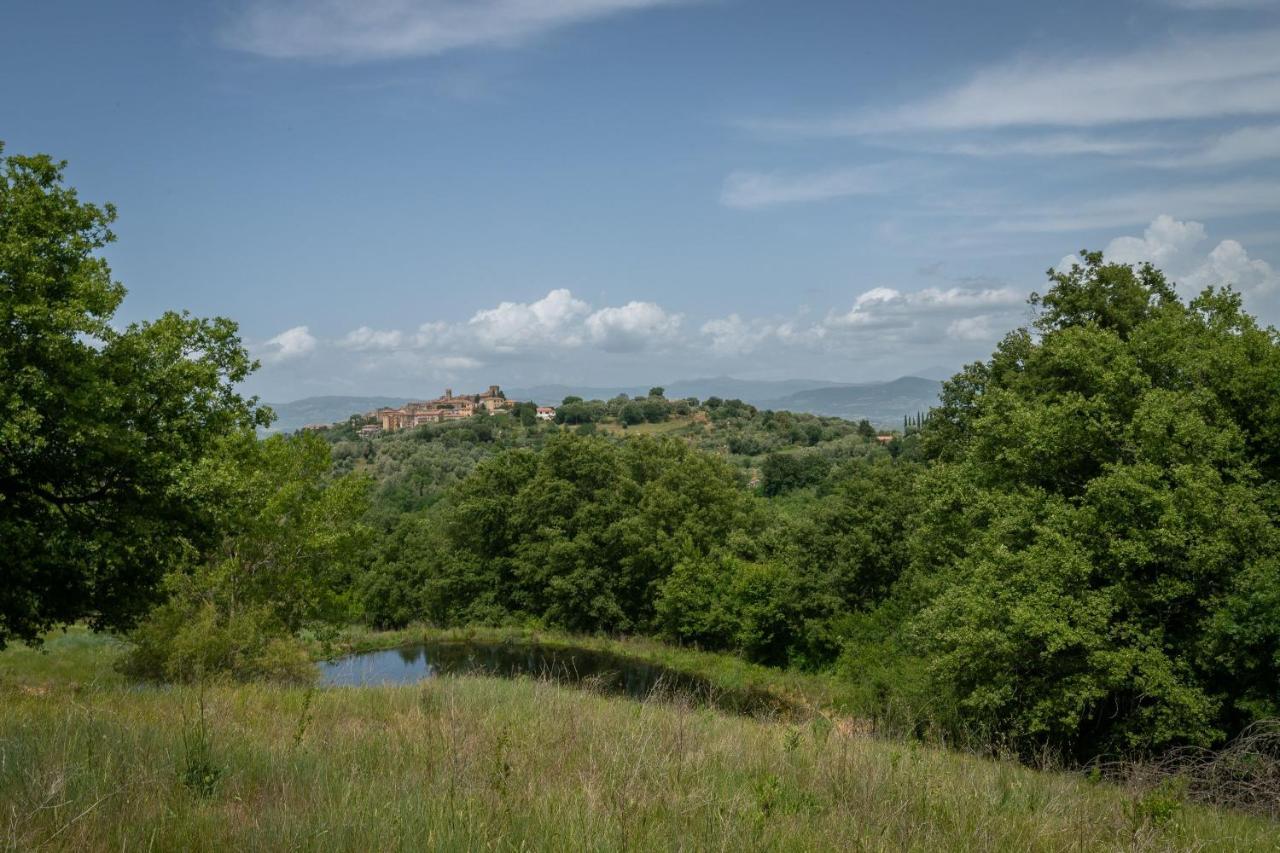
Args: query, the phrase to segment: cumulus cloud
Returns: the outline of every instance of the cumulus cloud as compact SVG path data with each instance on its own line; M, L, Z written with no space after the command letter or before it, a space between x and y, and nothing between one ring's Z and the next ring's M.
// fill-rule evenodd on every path
M1162 120L1204 119L1231 116L1280 114L1280 31L1264 28L1249 32L1200 34L1193 38L1173 38L1157 44L1104 56L1071 57L1041 53L988 67L958 86L927 98L886 109L807 119L756 120L747 124L762 131L801 137L855 136L873 133L913 131L945 131L1043 126L1080 127Z
M538 352L565 351L590 346L605 352L622 353L635 352L671 343L678 338L683 318L653 302L639 301L596 309L566 288L550 290L544 297L530 302L504 301L491 308L480 309L464 322L431 321L420 324L415 331L378 330L362 325L334 342L338 347L372 356L379 354L410 353L419 351L448 352L448 356L435 356L431 366L461 369L482 365L484 356L512 356Z
M848 328L881 325L909 325L924 316L1020 306L1025 300L1025 294L1010 288L990 288L980 289L956 287L947 289L929 288L913 292L903 292L889 287L877 287L860 294L848 312L829 314L823 323L830 328Z
M587 317L585 324L590 340L602 349L609 352L634 352L646 349L657 343L664 343L674 338L678 333L682 319L681 315L669 313L655 303L633 301L623 306L602 308Z
M1223 239L1206 252L1204 246L1209 239L1206 227L1198 221L1181 221L1163 213L1154 219L1141 236L1120 236L1110 241L1104 250L1104 257L1111 261L1131 264L1150 262L1177 283L1185 296L1191 296L1209 286L1231 285L1244 294L1257 296L1280 290L1280 275L1267 261L1251 257L1241 243L1232 239ZM1069 269L1078 259L1068 255L1057 267L1061 270Z
M979 315L971 317L959 318L949 323L946 330L948 337L964 341L990 341L997 337L1002 332L993 327L993 318L989 315Z
M694 0L247 0L222 32L223 41L232 48L272 58L359 61L436 55L467 48L516 46L560 28L600 18L662 6L673 6Z
M317 345L317 340L310 332L308 326L303 325L290 328L282 332L265 342L262 348L262 359L271 362L281 362L305 356L313 352Z
M725 317L708 320L700 328L700 332L708 339L710 348L714 354L722 356L739 356L750 352L766 340L777 333L777 328L772 324L761 319L745 320L736 312Z
M468 329L481 344L501 352L509 352L532 346L576 347L582 343L582 329L579 321L590 313L590 306L585 301L575 298L569 289L554 289L541 299L531 303L502 302L495 308L478 311L468 322Z
M873 353L882 357L905 343L925 347L948 339L968 342L996 340L1002 332L1017 324L1027 294L1008 287L974 288L970 287L928 288L912 292L879 285L857 295L848 311L832 311L816 321L806 321L799 317L788 320L745 319L736 313L705 322L700 329L712 353L721 357L742 356L769 346L790 350L818 351L843 356Z
M362 326L350 332L337 343L344 348L359 351L396 350L403 347L405 339L404 334L397 330L376 330L366 326Z

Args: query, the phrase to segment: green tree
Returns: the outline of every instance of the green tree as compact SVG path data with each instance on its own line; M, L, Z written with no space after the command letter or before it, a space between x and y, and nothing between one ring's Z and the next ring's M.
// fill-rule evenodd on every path
M185 477L229 432L268 424L270 413L234 390L256 366L240 342L235 324L225 319L204 320L177 313L118 329L113 317L125 293L98 252L113 239L114 207L83 203L63 181L64 164L42 155L4 157L0 186L0 484L0 539L5 545L0 586L0 647L11 637L31 640L53 625L86 618L94 627L128 627L156 600L158 580L190 549L212 545L220 532L217 507L182 487Z
M321 628L349 621L353 615L352 594L363 575L363 562L371 533L362 521L367 507L370 482L364 475L353 474L332 478L328 445L317 435L277 436L261 441L248 432L233 436L192 470L183 486L223 507L225 535L217 546L165 578L169 599L150 613L133 634L136 651L125 664L134 675L181 680L224 674L240 679L273 674L294 678L304 671L293 637L302 627Z
M817 484L825 478L830 469L830 462L824 457L814 452L800 453L775 452L767 455L761 467L761 492L766 496L776 496L797 489Z
M949 383L921 441L938 462L920 489L926 500L914 530L912 589L924 608L913 632L970 722L993 727L1021 745L1050 743L1082 757L1106 750L1159 749L1180 743L1211 744L1256 718L1280 712L1274 689L1278 657L1275 602L1280 598L1274 436L1280 423L1275 391L1280 385L1280 337L1245 314L1235 292L1211 289L1184 305L1157 269L1105 263L1097 253L1085 253L1073 271L1050 274L1051 289L1038 298L1037 337L1021 330L1007 336L987 363L971 366Z
M657 588L679 560L711 552L744 525L750 506L725 463L678 442L641 439L620 444L603 437L564 433L549 440L541 452L509 451L483 464L457 489L445 517L446 548L451 560L437 569L432 582L450 586L452 607L445 620L462 621L483 613L491 622L504 614L530 616L573 630L645 630L651 625Z

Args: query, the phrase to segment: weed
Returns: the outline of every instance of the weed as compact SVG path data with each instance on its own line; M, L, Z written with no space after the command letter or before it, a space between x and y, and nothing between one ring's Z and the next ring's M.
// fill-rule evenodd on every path
M295 729L292 742L292 747L295 752L300 746L312 718L312 705L315 693L315 687L313 683L307 687L303 697L303 703Z
M180 775L184 785L199 796L206 797L213 795L223 771L214 758L211 738L207 719L204 686L202 682L198 699L198 714L196 720L190 724L184 717L182 736L183 754Z

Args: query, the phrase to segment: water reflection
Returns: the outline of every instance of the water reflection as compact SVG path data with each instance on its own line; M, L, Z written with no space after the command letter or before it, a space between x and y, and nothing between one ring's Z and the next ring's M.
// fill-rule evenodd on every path
M531 676L639 699L680 697L738 713L756 714L790 713L793 709L772 694L755 690L726 691L699 677L637 659L594 650L551 648L535 645L454 642L450 643L425 643L395 649L357 654L320 664L322 684L329 686L358 686L410 684L442 674L478 674L501 677Z

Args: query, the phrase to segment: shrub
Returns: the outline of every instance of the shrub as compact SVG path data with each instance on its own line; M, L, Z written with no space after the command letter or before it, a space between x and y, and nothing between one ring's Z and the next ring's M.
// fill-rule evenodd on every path
M266 607L255 607L227 615L221 614L213 603L184 597L162 604L132 633L133 648L121 661L121 671L133 677L147 680L186 683L225 679L240 682L261 679L293 683L307 683L315 678L315 670L304 646L278 623Z

